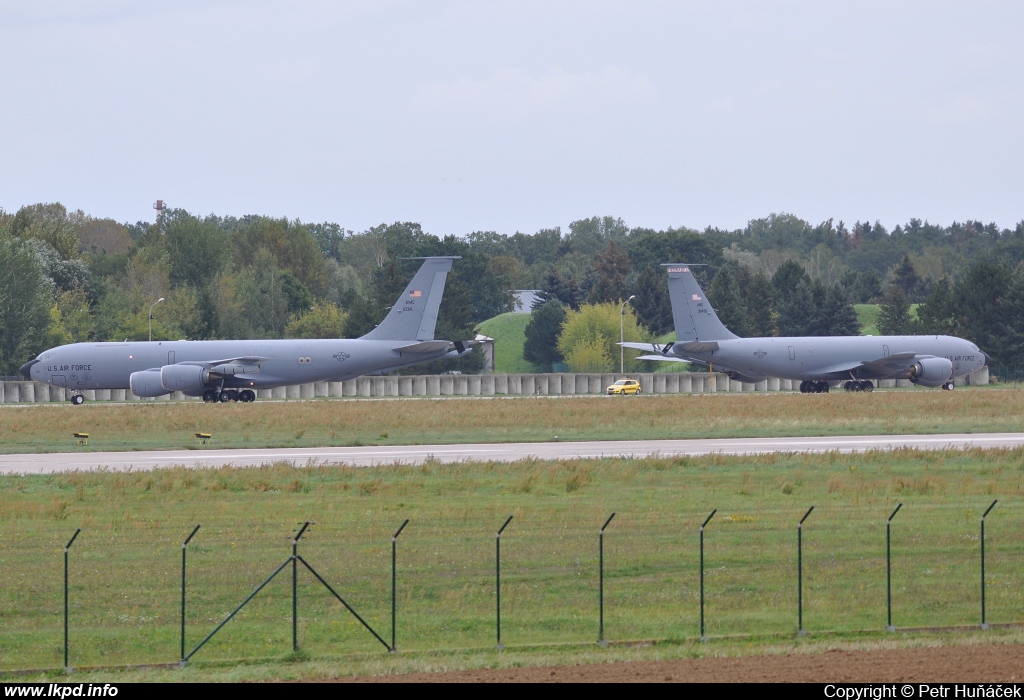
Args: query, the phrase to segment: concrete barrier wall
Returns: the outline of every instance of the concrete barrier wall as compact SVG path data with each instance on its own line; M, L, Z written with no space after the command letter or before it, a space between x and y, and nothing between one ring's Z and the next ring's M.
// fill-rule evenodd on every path
M561 374L381 376L363 377L342 382L322 382L256 391L259 399L310 399L323 397L474 396L529 395L587 395L604 394L607 386L617 379L617 375L598 373L563 373ZM725 392L797 391L799 381L773 378L757 383L743 383L716 372L714 379L706 373L643 373L631 375L639 379L642 392L661 394ZM73 392L64 388L28 381L0 381L0 403L28 403L61 402L69 400ZM128 390L88 390L83 393L88 401L141 401ZM988 367L956 380L957 386L989 384ZM912 382L901 380L877 380L878 388L910 387ZM196 397L185 397L180 391L155 399L162 401L202 401Z

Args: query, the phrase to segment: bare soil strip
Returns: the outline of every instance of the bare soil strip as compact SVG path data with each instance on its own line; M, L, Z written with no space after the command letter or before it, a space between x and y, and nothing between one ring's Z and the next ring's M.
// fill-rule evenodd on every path
M360 682L446 683L543 682L728 682L897 683L947 683L1020 682L1024 677L1024 645L1011 644L860 651L836 650L820 653L725 658L721 657L641 662L621 662L586 665L493 669L364 677L345 680Z

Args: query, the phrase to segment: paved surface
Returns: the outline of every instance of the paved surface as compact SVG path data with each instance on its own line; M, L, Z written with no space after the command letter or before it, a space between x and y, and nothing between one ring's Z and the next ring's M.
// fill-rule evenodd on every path
M442 462L475 461L514 461L532 457L544 459L595 458L601 457L695 456L715 453L737 455L777 452L862 452L874 449L912 448L930 450L953 448L996 448L1024 446L1024 433L993 433L892 436L871 436L618 441L397 446L254 449L212 449L134 452L97 452L0 455L0 473L48 473L70 470L122 469L148 470L177 465L194 468L226 465L253 466L283 461L302 466L311 463L328 463L367 467L397 463L419 464L431 458Z
M358 682L446 683L459 682L479 683L484 682L602 682L706 682L753 683L774 682L797 683L1020 683L1024 676L1024 647L1012 644L861 651L839 650L817 653L721 658L680 659L659 661L596 663L583 665L492 669L349 678ZM908 695L919 698L917 686L912 686ZM895 688L896 697L903 697L904 688Z

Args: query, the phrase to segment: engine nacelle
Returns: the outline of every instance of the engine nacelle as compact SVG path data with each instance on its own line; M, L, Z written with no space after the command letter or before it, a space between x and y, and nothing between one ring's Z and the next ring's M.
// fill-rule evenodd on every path
M161 370L157 369L150 369L142 371L135 372L130 375L130 387L132 392L135 396L149 398L160 396L171 392L164 388L161 382Z
M163 366L159 371L159 377L162 387L167 391L195 391L203 388L210 383L209 370L197 365L182 365L176 364Z
M911 368L908 377L913 383L928 387L939 387L949 381L952 376L952 362L946 358L933 357L917 360Z

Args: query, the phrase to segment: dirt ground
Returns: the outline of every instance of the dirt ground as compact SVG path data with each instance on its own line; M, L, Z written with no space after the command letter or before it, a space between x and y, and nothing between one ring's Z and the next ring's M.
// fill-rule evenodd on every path
M628 662L586 665L474 670L455 672L423 673L356 678L356 682L396 682L413 683L436 682L814 682L1017 682L1024 678L1024 645L984 645L971 646L861 651L830 651L822 653L722 658L683 659L645 662Z

